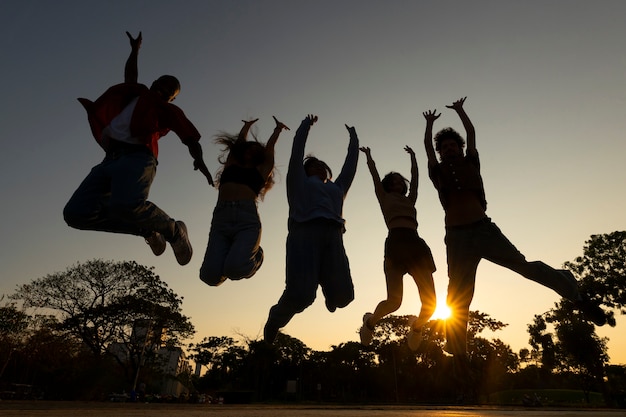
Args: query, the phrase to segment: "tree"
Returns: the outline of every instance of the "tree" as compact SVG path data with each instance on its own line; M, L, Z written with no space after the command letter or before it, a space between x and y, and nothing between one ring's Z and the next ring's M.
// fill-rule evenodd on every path
M617 231L612 233L599 235L592 235L590 240L586 241L582 256L577 258L572 262L566 262L565 266L577 275L581 291L592 299L611 309L615 309L622 314L626 314L626 231ZM614 318L609 324L615 325ZM611 319L614 312L610 311Z
M132 261L117 262L98 260L92 260L84 263L78 263L64 271L50 274L19 287L11 299L22 301L25 308L44 309L54 312L59 322L59 329L80 340L96 356L112 354L119 364L127 370L127 377L131 378L135 375L148 346L173 346L194 334L194 328L188 318L181 313L182 300L149 268ZM123 348L112 349L115 345Z
M28 327L30 318L27 314L22 311L18 310L15 304L9 304L4 306L0 307L0 357L3 358L2 363L0 363L0 377L1 379L9 363L14 352L21 348L25 339L25 331Z
M202 387L214 389L221 389L225 387L224 385L232 380L241 366L243 358L246 356L247 352L243 347L236 343L233 338L224 336L221 337L211 336L203 339L200 343L194 344L190 344L190 353L189 357L197 363L207 367L208 370L201 380Z

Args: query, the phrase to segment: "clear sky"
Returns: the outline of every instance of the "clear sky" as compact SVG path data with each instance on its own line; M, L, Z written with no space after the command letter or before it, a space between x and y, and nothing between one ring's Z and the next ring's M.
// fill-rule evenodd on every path
M349 141L344 123L355 126L363 146L369 146L381 174L394 170L409 176L409 159L402 147L414 147L420 169L418 207L419 233L431 247L438 269L434 276L440 304L445 301L447 281L442 208L426 172L423 111L435 108L443 112L434 129L450 126L464 132L456 114L444 106L466 95L465 109L475 125L490 216L529 260L538 259L556 267L581 255L589 236L625 229L626 77L626 2L616 1L333 1L85 1L7 0L0 2L0 38L2 89L0 100L2 159L0 166L1 216L0 294L11 294L18 285L91 259L133 260L150 267L184 300L183 309L197 328L197 341L206 336L260 337L269 309L283 292L288 209L284 182L294 131L308 112L319 115L319 122L311 129L307 150L325 161L338 173ZM213 135L221 130L237 132L243 119L260 117L256 132L264 142L273 130L272 114L292 128L276 144L277 183L259 206L266 262L254 278L209 288L198 279L217 193L193 167L186 149L172 133L161 140L158 171L150 198L173 217L186 221L195 253L189 266L178 266L170 249L157 259L140 237L73 230L62 221L62 207L90 169L104 157L94 140L77 97L96 98L109 86L123 81L123 68L130 49L126 31L144 36L139 59L139 81L148 84L164 73L178 76L183 86L176 102L200 130L208 166L214 174L219 167ZM382 262L386 231L364 158L360 158L357 174L344 206L347 229L345 240L357 296L352 304L331 314L325 308L320 291L315 304L294 318L283 331L319 351L357 338L362 316L386 296ZM559 300L557 293L485 261L480 264L473 307L510 325L495 335L516 350L528 346L527 324ZM598 334L609 337L611 363L626 363L625 319L618 316L616 329L599 329ZM412 279L406 277L404 302L397 314L417 314L420 302Z

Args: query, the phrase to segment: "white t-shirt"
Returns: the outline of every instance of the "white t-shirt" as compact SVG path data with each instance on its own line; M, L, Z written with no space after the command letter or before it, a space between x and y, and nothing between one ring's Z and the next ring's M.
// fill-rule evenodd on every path
M130 125L133 113L139 97L136 97L124 108L122 112L115 117L105 129L103 133L113 139L123 142L133 144L142 144L139 140L131 135L130 129Z

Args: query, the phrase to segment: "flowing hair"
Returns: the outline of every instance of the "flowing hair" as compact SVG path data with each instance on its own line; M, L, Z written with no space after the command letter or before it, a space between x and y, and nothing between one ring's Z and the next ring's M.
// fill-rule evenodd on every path
M216 185L219 189L221 175L225 167L233 164L244 165L244 157L249 150L253 149L251 164L257 167L265 161L265 144L259 142L254 134L252 134L254 141L239 141L239 136L220 131L214 138L215 143L222 146L221 153L218 158L218 162L222 165L216 175ZM263 201L264 195L275 185L274 176L275 166L270 173L258 195L259 199Z

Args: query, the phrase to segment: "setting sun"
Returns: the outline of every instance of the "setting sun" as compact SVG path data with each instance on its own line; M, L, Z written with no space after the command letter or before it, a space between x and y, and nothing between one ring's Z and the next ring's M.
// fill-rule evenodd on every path
M445 304L439 304L436 308L435 312L431 318L431 320L436 320L438 319L445 320L450 317L451 313L451 311L449 307Z

